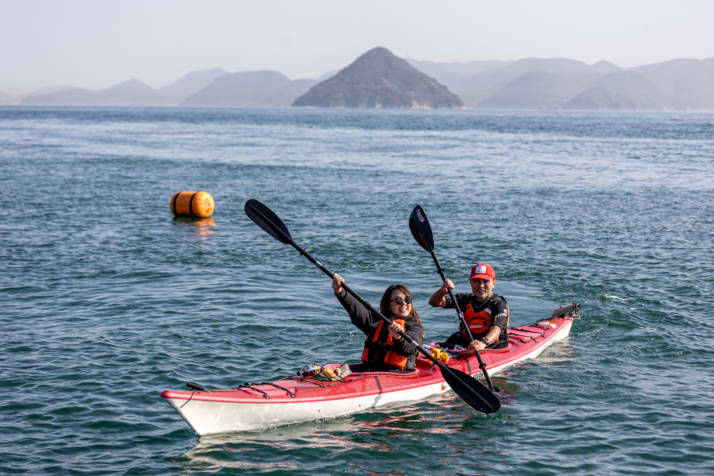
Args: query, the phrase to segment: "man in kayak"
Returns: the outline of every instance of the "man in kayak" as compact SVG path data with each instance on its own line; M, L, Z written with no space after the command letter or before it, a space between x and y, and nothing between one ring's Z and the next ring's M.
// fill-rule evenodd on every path
M453 295L462 311L472 336L473 340L468 339L468 334L461 323L459 330L448 338L445 344L447 348L452 348L456 345L481 351L487 347L496 348L506 346L508 341L507 330L509 322L510 310L504 297L492 293L496 283L495 270L489 265L482 262L472 267L469 279L471 285L472 293L460 293ZM454 283L446 277L443 286L436 291L429 299L429 304L434 307L454 308L455 304L448 294L449 289L454 290Z
M398 284L390 285L384 292L380 305L380 312L393 322L389 325L342 288L344 279L336 273L331 284L338 299L350 316L352 323L365 333L366 337L364 349L362 355L362 365L358 367L352 366L352 371L413 371L418 352L417 348L408 340L403 338L398 332L402 332L419 344L423 344L424 329L417 313L413 308L411 294L405 286Z

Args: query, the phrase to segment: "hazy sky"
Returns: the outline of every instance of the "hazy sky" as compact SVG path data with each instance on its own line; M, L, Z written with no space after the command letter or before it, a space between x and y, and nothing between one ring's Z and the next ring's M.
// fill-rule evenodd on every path
M510 60L531 57L566 57L591 63L604 59L625 67L664 61L675 58L714 58L714 0L594 0L589 2L568 0L441 0L362 0L349 2L334 0L0 0L0 92L25 93L41 87L61 85L100 89L134 77L154 87L161 87L190 71L219 67L232 72L265 69L281 71L292 79L314 77L342 68L373 46L384 46L402 58L448 62L497 59Z

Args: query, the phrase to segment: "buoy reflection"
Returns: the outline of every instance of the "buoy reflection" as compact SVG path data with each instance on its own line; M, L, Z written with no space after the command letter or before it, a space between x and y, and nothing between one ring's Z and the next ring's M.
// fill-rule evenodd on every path
M207 240L214 232L213 228L215 225L215 220L212 218L206 218L202 219L194 220L193 224L196 228L197 233L200 239Z
M195 231L199 239L204 240L208 240L214 233L215 220L212 218L204 218L198 219L182 217L174 217L173 221L181 226L193 226Z

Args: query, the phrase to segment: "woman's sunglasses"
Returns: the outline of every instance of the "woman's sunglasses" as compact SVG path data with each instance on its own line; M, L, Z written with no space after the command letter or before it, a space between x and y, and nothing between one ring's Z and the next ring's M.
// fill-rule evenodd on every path
M408 304L409 304L412 302L411 298L407 296L403 299L400 297L398 297L392 300L395 303L400 306L405 303Z

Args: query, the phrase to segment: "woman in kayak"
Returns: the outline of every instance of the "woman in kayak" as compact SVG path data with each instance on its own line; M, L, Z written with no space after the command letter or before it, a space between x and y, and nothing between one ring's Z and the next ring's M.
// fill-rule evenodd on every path
M404 286L399 284L390 285L384 292L380 305L380 312L393 322L389 325L357 300L343 288L344 279L336 273L331 284L338 299L350 316L352 323L366 334L365 344L362 356L362 364L359 368L352 367L353 370L380 371L414 371L418 349L407 339L403 338L398 332L402 332L422 346L423 342L424 330L417 312L413 309L411 292Z

